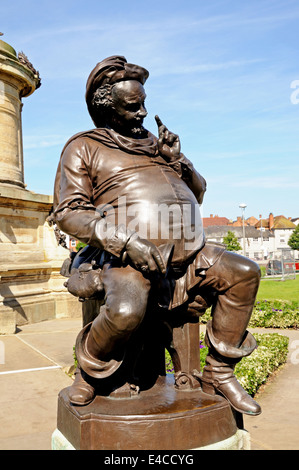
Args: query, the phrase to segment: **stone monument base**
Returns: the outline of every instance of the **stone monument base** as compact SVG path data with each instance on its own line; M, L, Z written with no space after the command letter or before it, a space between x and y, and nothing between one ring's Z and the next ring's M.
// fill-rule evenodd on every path
M69 257L69 250L57 245L53 227L49 226L47 219L52 206L52 196L37 194L18 187L0 182L0 291L0 334L14 334L18 326L30 323L34 323L55 318L70 317L82 318L82 305L77 298L71 295L64 286L65 278L60 275L60 269L65 259Z
M91 404L83 407L71 405L68 398L68 388L63 389L59 394L57 427L52 437L52 449L97 450L169 450L226 449L246 449L250 448L248 432L238 428L236 417L227 401L223 397L206 395L200 388L196 389L183 391L175 388L173 376L169 375L165 377L160 377L155 386L148 390L142 391L136 396L129 398L116 398L97 396Z

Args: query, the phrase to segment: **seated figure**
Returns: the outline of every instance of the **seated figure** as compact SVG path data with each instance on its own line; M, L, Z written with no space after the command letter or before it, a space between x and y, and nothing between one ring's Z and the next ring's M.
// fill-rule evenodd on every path
M201 218L200 209L207 183L181 151L179 137L168 130L157 115L158 138L142 126L146 116L144 83L148 77L148 71L142 67L128 63L123 56L112 56L97 64L88 78L86 90L86 103L95 128L75 135L65 144L56 175L54 202L54 216L58 229L89 245L78 254L82 284L86 283L89 291L84 297L103 299L101 306L79 334L76 345L78 368L75 381L70 390L70 401L76 405L85 405L94 399L97 387L104 392L107 382L115 381L128 356L130 342L139 330L146 334L147 317L159 322L159 317L180 318L198 317L208 305L212 307L212 318L206 329L206 340L209 351L200 381L203 392L223 395L238 412L254 415L261 413L259 405L245 392L234 375L234 367L243 357L249 355L256 347L255 339L247 330L260 280L260 268L251 260L226 250L221 246L206 243ZM84 266L92 266L98 268L84 271ZM150 337L154 349L156 337Z

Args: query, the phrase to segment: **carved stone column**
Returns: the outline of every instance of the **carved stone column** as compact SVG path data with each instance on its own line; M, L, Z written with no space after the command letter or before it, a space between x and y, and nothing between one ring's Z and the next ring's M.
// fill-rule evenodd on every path
M24 188L24 174L21 115L22 107L22 98L31 95L40 85L40 80L38 74L27 60L25 56L21 54L17 57L16 51L8 44L0 39L0 146L0 182L13 185Z
M53 203L52 195L37 194L25 189L23 156L21 112L23 104L21 99L32 94L40 85L40 76L23 53L18 53L8 44L0 39L0 334L10 334L16 332L16 326L28 323L65 316L81 315L81 304L68 293L63 285L65 279L60 274L60 268L64 260L69 256L69 252L57 244L53 228L48 224L47 219Z

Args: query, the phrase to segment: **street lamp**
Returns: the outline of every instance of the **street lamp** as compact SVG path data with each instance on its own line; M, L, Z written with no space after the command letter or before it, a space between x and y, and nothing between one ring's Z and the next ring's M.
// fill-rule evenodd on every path
M245 209L247 206L246 204L242 203L240 204L239 205L240 209L241 207L242 213L242 218L243 234L243 254L245 257L245 232L244 215Z

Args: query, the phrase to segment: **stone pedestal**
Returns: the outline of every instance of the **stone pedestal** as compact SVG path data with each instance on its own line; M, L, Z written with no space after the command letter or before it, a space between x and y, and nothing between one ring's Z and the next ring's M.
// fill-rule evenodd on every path
M63 284L65 280L60 274L60 269L63 262L68 256L70 252L57 244L53 229L48 224L46 220L52 205L52 197L38 194L10 185L0 184L0 328L0 334L12 334L16 331L16 327L28 323L32 323L61 317L82 316L80 301L69 294Z
M69 255L68 250L58 247L53 230L46 221L52 206L52 196L37 194L25 189L24 176L21 114L22 106L22 98L31 95L40 85L39 75L23 53L17 55L14 49L8 44L0 40L0 281L0 334L10 334L15 332L17 325L65 316L82 315L80 303L67 292L63 285L65 280L59 273L62 263Z
M238 428L235 415L227 401L219 396L210 396L202 392L200 388L186 391L175 389L173 376L169 375L165 377L160 377L155 386L149 390L142 391L139 395L129 398L116 398L97 396L92 403L84 407L72 406L68 399L68 388L61 391L58 400L58 412L57 429L53 435L53 449L65 448L80 450L175 450L198 449L210 446L217 448L248 448L249 444L245 436L247 432Z

